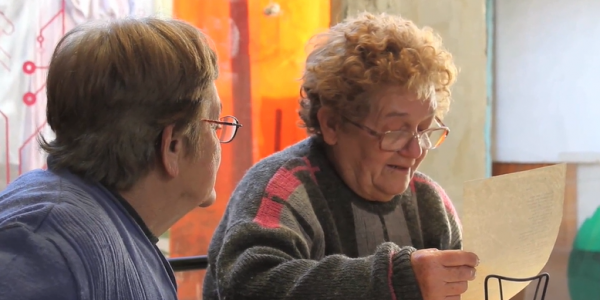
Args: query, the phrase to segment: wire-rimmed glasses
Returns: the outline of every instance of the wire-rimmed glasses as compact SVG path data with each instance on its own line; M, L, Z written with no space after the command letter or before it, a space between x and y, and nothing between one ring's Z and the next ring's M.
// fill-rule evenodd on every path
M364 125L362 125L351 120L344 116L343 119L373 136L379 138L380 146L381 150L386 151L399 151L405 147L415 137L419 142L420 147L425 150L431 150L436 148L444 142L450 131L439 118L435 117L434 122L437 126L416 133L411 131L404 130L388 131L381 133L374 130Z
M235 137L239 128L243 125L239 123L238 119L233 116L225 116L217 120L213 120L205 119L201 120L207 122L215 126L216 133L221 143L228 143L232 141Z

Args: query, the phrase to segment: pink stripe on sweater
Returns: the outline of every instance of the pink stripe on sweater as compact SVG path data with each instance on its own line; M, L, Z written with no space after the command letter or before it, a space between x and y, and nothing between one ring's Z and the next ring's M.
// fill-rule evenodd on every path
M270 180L265 189L266 194L269 198L275 196L282 199L282 200L287 201L290 195L302 184L298 178L294 174L295 170L290 171L290 170L284 168L280 168L274 175Z
M291 194L302 184L298 178L294 174L297 170L289 170L283 167L282 166L274 175L267 184L265 191L266 196L262 198L261 203L254 221L265 228L279 228L281 216L284 205L273 200L272 197L277 197L283 201L287 201Z
M283 204L276 202L269 198L263 196L261 203L254 221L262 227L267 228L273 229L279 227L281 213L283 208Z
M276 197L284 201L288 201L290 196L303 184L296 176L297 172L305 171L309 172L310 176L316 183L315 172L319 171L319 167L313 167L307 157L303 157L305 165L296 166L291 171L282 166L273 176L269 181L265 189L265 196L262 198L261 203L254 221L265 228L278 228L280 224L281 215L284 208L283 204L272 199Z

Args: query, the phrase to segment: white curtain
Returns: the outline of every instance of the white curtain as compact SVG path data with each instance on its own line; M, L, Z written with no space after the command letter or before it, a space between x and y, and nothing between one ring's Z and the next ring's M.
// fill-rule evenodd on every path
M29 170L45 167L45 157L36 144L36 135L41 132L48 139L53 139L52 133L46 123L45 113L46 105L45 80L50 59L55 46L65 32L82 23L91 20L130 16L155 15L155 1L141 0L0 0L0 190L12 179Z

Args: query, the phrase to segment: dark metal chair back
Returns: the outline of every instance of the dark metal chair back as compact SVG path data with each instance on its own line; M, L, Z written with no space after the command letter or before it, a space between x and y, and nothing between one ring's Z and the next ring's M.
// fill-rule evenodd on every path
M206 255L201 256L195 256L176 258L169 258L168 260L174 272L192 271L197 270L202 270L208 268L208 259Z
M485 300L490 300L488 284L491 279L497 279L499 286L500 300L505 300L503 295L502 284L503 281L514 282L530 282L537 281L537 283L533 299L531 300L545 300L549 279L549 273L541 273L539 275L527 278L513 278L496 275L488 275L485 279L484 285L485 293ZM538 299L538 295L540 296Z

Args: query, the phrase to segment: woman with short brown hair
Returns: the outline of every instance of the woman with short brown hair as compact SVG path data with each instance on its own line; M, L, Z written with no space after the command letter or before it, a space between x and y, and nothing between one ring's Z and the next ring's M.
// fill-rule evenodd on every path
M199 206L210 206L215 200L214 184L220 161L220 144L231 141L240 125L234 117L220 117L221 105L214 83L218 75L216 54L209 47L208 38L193 26L182 21L151 18L131 18L88 23L69 31L56 47L48 72L47 87L47 121L57 137L51 141L41 140L41 146L48 154L48 170L35 170L21 176L0 193L0 300L16 299L33 300L45 299L86 300L90 299L177 300L175 277L168 262L156 246L157 238L186 213Z

